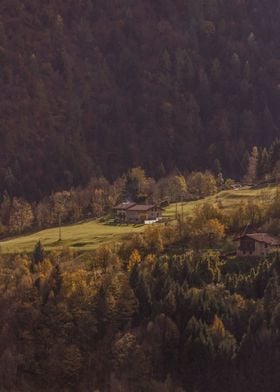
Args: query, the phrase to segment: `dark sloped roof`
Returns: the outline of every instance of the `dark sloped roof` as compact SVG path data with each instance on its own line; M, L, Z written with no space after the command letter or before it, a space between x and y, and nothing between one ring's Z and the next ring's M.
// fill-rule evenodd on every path
M266 243L267 244L277 246L275 245L280 245L280 238L276 237L273 236L267 233L249 233L251 234L247 234L239 236L236 240L240 240L241 238L245 238L247 237L252 239L258 242Z
M126 210L136 205L136 203L134 202L124 202L122 203L121 203L114 207L114 209L119 210Z
M254 233L250 234L247 234L248 237L253 239L256 241L266 243L272 245L280 245L280 239L271 235L270 235L267 233Z
M137 204L133 205L133 206L129 208L129 211L148 211L156 207L153 203L153 205L148 205Z

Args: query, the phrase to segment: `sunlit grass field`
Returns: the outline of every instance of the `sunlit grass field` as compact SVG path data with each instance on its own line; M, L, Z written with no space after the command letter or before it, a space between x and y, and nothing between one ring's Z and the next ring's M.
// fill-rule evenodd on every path
M15 253L29 252L33 249L36 242L40 240L46 250L51 250L57 248L73 247L74 249L87 251L92 250L102 244L121 241L133 233L141 232L143 230L143 226L121 225L123 226L101 223L96 220L93 220L82 223L61 227L62 236L62 240L59 242L59 228L53 228L47 229L31 234L13 238L0 242L0 253Z
M31 234L17 237L6 240L0 242L0 253L4 254L9 253L16 253L31 252L38 240L41 240L46 250L66 248L72 248L78 251L88 251L96 249L99 245L122 241L129 237L133 233L138 233L144 230L145 225L116 225L94 220L62 227L62 240L58 242L59 236L59 232L58 228L52 228L44 230ZM268 187L260 189L254 189L244 188L236 190L223 191L213 196L208 197L202 200L194 201L183 203L172 204L164 210L164 217L171 219L175 219L176 211L181 215L183 211L184 216L191 215L195 207L207 202L217 205L226 211L232 209L241 202L251 200L269 203L273 199L276 187Z
M230 190L219 192L219 193L201 200L193 201L185 203L179 203L170 205L165 211L165 215L171 218L176 215L176 208L178 213L179 214L190 215L196 207L205 203L206 202L217 205L220 208L225 211L229 211L235 207L242 202L246 203L251 200L268 204L271 202L275 194L276 186L267 187L258 189L253 189L248 187L235 190Z

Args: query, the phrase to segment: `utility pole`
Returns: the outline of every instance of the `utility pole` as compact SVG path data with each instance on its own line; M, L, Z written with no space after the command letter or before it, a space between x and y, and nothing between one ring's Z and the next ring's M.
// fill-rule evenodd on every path
M182 240L183 224L184 215L183 206L183 196L182 193L180 197L181 201L181 211L179 223L180 237Z
M181 195L181 212L180 227L180 236L182 240L183 234L183 225L184 215L183 200L183 195Z
M62 241L62 218L63 206L63 202L64 201L60 200L58 202L58 218L59 234L59 242Z
M61 226L61 210L59 213L58 219L59 217L58 221L59 219L59 241L63 240L62 239Z
M184 219L184 208L183 197L181 197L181 209L182 223Z

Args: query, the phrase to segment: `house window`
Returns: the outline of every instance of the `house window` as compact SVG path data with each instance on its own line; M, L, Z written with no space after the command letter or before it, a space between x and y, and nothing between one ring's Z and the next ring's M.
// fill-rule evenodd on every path
M265 248L268 248L268 244L266 242L265 244Z

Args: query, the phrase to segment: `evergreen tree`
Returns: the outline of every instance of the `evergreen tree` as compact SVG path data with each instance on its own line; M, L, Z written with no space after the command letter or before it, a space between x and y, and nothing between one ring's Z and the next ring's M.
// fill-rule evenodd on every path
M36 244L33 251L33 260L35 264L38 264L43 262L45 257L45 252L42 244L40 240L36 243Z
M63 282L62 274L60 268L59 264L56 264L54 268L52 276L53 280L53 287L52 287L55 297L56 297L60 294Z

